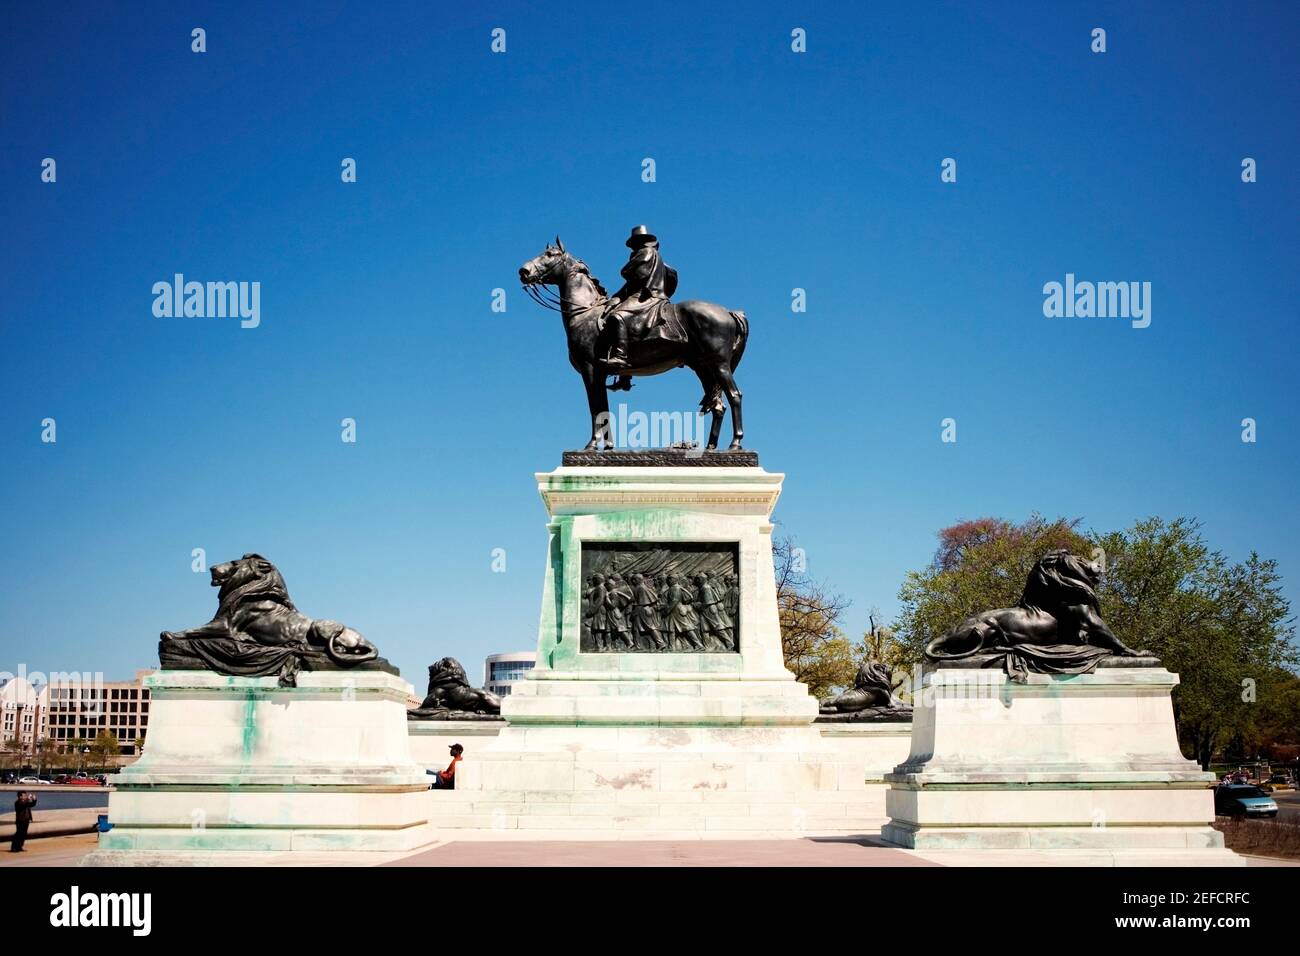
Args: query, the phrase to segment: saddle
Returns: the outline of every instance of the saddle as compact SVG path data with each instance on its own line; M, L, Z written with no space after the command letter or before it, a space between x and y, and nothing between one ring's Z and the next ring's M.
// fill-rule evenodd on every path
M663 340L676 343L686 343L687 336L677 316L676 306L669 300L655 297L642 302L634 300L620 303L615 311L624 313L629 345L650 340ZM606 317L602 315L602 335L605 329Z

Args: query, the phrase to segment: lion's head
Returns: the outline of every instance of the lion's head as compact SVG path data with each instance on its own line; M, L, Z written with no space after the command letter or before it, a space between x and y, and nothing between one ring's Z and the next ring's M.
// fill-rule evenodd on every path
M876 660L867 660L860 667L855 678L854 687L863 690L879 690L884 692L887 696L892 694L892 668Z
M1096 590L1102 573L1101 563L1077 557L1066 550L1054 550L1043 556L1035 565L1027 579L1021 604L1049 610L1064 606L1087 605L1096 610L1100 608Z
M251 552L236 560L212 566L210 572L212 586L220 588L219 599L221 610L237 603L241 603L250 595L257 595L259 599L272 598L291 607L288 596L286 583L278 570L271 562L260 555Z
M457 659L450 657L445 657L429 666L429 687L430 693L436 688L456 686L469 687L469 681L465 670Z

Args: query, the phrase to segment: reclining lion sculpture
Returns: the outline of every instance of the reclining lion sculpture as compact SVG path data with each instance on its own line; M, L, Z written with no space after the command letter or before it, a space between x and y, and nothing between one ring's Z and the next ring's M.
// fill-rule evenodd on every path
M976 666L988 666L1001 660L1013 680L1023 681L1028 672L1070 674L1091 673L1105 657L1150 657L1148 651L1135 650L1124 643L1102 619L1096 590L1102 571L1100 564L1073 555L1065 550L1053 550L1039 560L1030 572L1021 598L1016 606L977 613L924 647L925 659L935 663L967 661Z
M218 588L218 609L210 623L179 632L165 631L160 634L159 657L163 669L207 669L233 676L280 676L282 684L292 684L296 671L359 667L396 671L378 656L377 648L354 629L332 621L306 617L290 600L284 579L276 567L262 556L254 553L210 568L211 585Z
M465 670L457 659L450 657L444 657L429 667L429 683L426 697L419 708L408 711L407 717L414 720L446 718L450 716L468 714L484 716L500 715L501 703L497 696L488 691L471 687Z
M839 696L822 701L819 710L823 717L840 717L857 714L864 718L877 719L897 719L911 714L911 706L900 700L893 694L893 669L886 663L878 661L864 661L853 681L853 686Z

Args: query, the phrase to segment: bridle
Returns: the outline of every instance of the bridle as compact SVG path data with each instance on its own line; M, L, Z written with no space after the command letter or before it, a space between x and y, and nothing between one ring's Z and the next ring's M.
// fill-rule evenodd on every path
M525 293L536 303L546 309L563 314L564 310L562 300L559 294L550 290L547 285L542 283L544 278L540 277L532 282L521 282L521 286ZM604 304L608 300L607 296L596 299L591 305L574 311L575 317ZM565 280L578 270L579 262L570 257L570 266L563 276ZM543 276L549 273L549 269Z
M540 280L536 283L521 282L521 286L525 293L536 303L546 309L557 312L563 312L563 307L557 293L552 292L547 286L541 285Z

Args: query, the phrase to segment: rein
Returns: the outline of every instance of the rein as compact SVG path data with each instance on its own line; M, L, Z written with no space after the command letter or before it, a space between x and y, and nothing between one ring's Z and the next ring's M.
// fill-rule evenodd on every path
M532 300L544 308L552 311L563 312L563 308L557 296L544 286L527 283L521 283L522 289Z
M522 282L521 286L525 293L536 303L546 309L563 314L564 310L562 300L559 294L552 291L548 286L538 282L530 283ZM584 308L574 310L573 317L577 317L608 302L608 296L597 298L592 304ZM576 270L571 270L565 276L566 280Z

